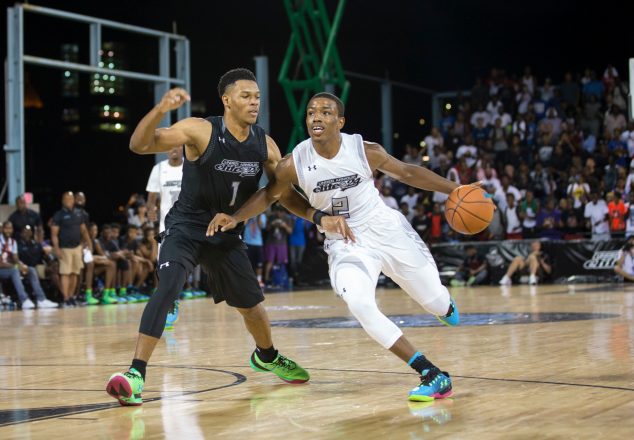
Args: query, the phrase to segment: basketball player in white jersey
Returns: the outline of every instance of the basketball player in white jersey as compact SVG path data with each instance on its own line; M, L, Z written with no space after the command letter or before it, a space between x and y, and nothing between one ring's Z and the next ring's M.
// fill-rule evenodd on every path
M335 96L328 93L318 93L308 102L306 122L310 137L301 143L277 165L275 180L257 193L231 216L219 213L209 224L208 235L212 235L219 227L223 232L266 209L268 201L277 200L294 185L299 186L308 196L311 206L317 210L312 219L319 226L324 216L335 215L344 216L353 234L349 241L335 234L326 233L325 250L329 256L329 271L332 285L337 295L341 297L369 335L421 374L421 384L409 392L409 400L426 401L450 396L452 392L450 376L434 365L405 338L401 330L378 309L375 298L376 283L381 272L385 273L416 301L445 324L451 326L459 324L459 313L447 290L441 283L436 265L428 249L403 215L398 211L389 208L382 202L373 181L373 171L378 170L408 185L427 190L448 194L459 185L422 167L401 162L390 155L378 144L364 141L359 134L351 135L340 132L344 125L344 104Z
M177 199L180 192L183 170L183 147L179 146L168 151L168 159L162 161L153 166L146 188L148 195L148 218L152 221L157 221L157 200L160 200L160 227L159 232L165 231L165 217Z
M148 200L147 204L149 221L157 222L157 200L160 204L159 233L165 231L165 217L173 205L177 201L180 192L183 173L183 147L179 146L167 151L168 159L162 161L154 165L147 183L146 190L148 193ZM165 325L165 329L172 329L179 316L179 304L177 299L168 312Z

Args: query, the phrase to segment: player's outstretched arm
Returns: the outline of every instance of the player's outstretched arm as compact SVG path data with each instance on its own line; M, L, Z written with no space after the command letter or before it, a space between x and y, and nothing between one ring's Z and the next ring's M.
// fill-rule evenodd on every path
M137 154L149 154L165 152L177 146L184 145L195 148L194 156L199 156L206 146L210 136L210 124L200 118L186 118L166 128L157 128L160 122L166 113L180 107L191 99L185 90L181 88L175 88L168 91L161 100L137 125L130 139L130 149Z
M420 166L405 163L388 154L382 146L378 144L369 142L364 142L366 156L372 171L377 169L385 174L410 186L429 191L435 191L448 194L460 185L439 175L430 170Z

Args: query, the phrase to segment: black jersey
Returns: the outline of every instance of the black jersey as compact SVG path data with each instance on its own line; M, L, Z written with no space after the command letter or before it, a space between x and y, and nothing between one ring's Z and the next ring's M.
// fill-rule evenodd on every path
M247 139L240 143L226 128L222 117L210 117L206 119L212 124L212 135L205 151L196 161L190 161L184 158L182 183L179 198L166 216L166 229L180 224L206 230L209 223L217 213L233 214L239 208L259 189L259 183L263 170L263 163L267 160L268 152L264 129L256 125L252 125ZM241 234L244 228L243 224L228 233L234 235Z

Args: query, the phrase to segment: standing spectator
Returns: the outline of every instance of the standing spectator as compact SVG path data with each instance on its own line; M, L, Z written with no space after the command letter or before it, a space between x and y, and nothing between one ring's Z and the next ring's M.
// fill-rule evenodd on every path
M454 287L460 287L466 284L467 286L483 284L488 275L487 266L487 262L485 258L478 254L476 247L472 245L469 245L465 247L466 256L461 265L456 272L454 277L449 284Z
M540 280L547 278L552 272L552 265L550 256L541 249L541 242L534 240L531 244L531 251L526 260L520 256L516 256L510 265L506 273L499 283L501 285L511 285L513 275L518 271L528 271L529 275L529 284L534 285Z
M83 255L84 267L80 276L79 283L81 287L82 281L85 285L84 295L86 305L96 305L100 303L95 297L94 299L92 290L94 281L95 267L94 257L92 253L85 242L83 249ZM90 231L90 216L85 208L86 204L86 197L84 192L80 191L75 194L75 208L82 214L84 223L88 228L89 236L90 236L94 247L94 241L92 238Z
M493 217L489 225L486 230L486 240L505 240L506 231L504 221L503 214L495 201L496 209L494 210ZM490 192L490 187L488 187L487 192L491 193ZM485 189L487 188L485 185Z
M610 240L611 237L609 227L609 211L606 203L603 199L599 199L599 194L594 190L590 195L590 202L585 207L584 216L586 219L588 224L588 228L591 229L593 241L601 241Z
M584 210L584 205L587 201L590 193L590 187L585 181L584 177L580 174L576 174L571 180L566 190L567 196L573 199L573 208L577 214L578 217L581 217L581 213L585 211ZM584 213L582 216L587 217Z
M414 146L410 143L406 143L405 148L406 153L403 157L402 161L406 163L420 166L422 163L422 150Z
M605 113L603 122L604 124L605 136L608 138L614 135L616 130L619 130L619 133L626 129L627 125L627 121L618 106L612 105L610 109Z
M532 238L536 236L537 220L540 208L538 200L534 197L533 191L527 190L524 198L519 205L519 216L522 221L522 232L523 238Z
M612 234L617 233L617 234L621 233L625 231L625 218L627 211L626 207L624 203L621 198L621 193L615 190L613 199L608 204L608 210L610 218L610 229Z
M469 134L465 139L464 144L460 146L456 152L456 159L460 159L464 156L466 159L466 167L472 168L475 164L478 157L478 149L473 143L473 139Z
M626 230L625 234L626 238L634 236L634 192L629 192L629 200L626 204L626 216L625 214L626 222Z
M497 94L496 95L492 95L491 99L488 103L486 107L487 112L489 113L490 121L493 121L495 117L496 117L500 114L500 110L503 108L503 104L500 100Z
M74 207L74 194L69 191L62 195L62 208L53 215L51 229L51 236L54 252L60 262L59 268L61 289L66 305L76 305L73 296L77 288L79 275L83 266L82 238L92 252L92 245L84 219L84 215Z
M36 308L34 304L27 294L21 279L21 275L26 277L32 289L37 301L38 308L57 308L57 304L47 299L41 286L37 272L34 266L29 266L20 260L19 256L17 243L13 236L13 226L11 221L6 221L2 226L2 234L0 234L0 248L1 252L0 263L0 279L4 280L11 279L21 304L23 310Z
M523 83L521 91L517 93L515 98L516 100L518 112L521 116L528 112L529 105L532 99L532 94L525 83L524 85Z
M532 74L530 66L526 66L524 70L524 74L521 79L521 83L526 86L528 90L531 95L535 93L536 87L536 80L534 76Z
M292 216L292 231L289 240L289 267L291 276L296 277L300 267L306 247L306 236L305 231L312 225L301 217Z
M490 139L492 146L493 150L496 154L503 153L507 151L509 147L508 146L506 130L502 124L502 119L498 117L495 120L494 125L490 133Z
M415 206L415 214L411 222L414 230L418 233L422 240L426 242L430 233L431 227L431 220L425 211L425 207L422 203Z
M396 200L391 194L391 187L387 185L384 185L381 189L380 197L387 206L393 209L398 210L399 208L398 204Z
M178 199L180 193L183 170L183 147L178 146L168 151L168 159L160 162L153 167L146 188L148 193L147 210L149 220L153 222L160 220L159 232L163 232L165 229L164 221L167 214L173 205ZM157 215L158 211L157 204L160 203L160 216Z
M508 175L503 175L501 179L501 187L495 192L494 197L495 201L498 203L499 207L503 210L507 207L507 194L510 193L514 196L514 201L518 202L521 198L521 194L519 190L514 186L510 184L511 181Z
M484 109L484 105L481 104L477 106L477 111L471 115L470 122L471 126L476 127L478 119L482 119L482 125L485 127L489 125L491 121L491 117L489 113Z
M433 206L431 215L430 220L431 227L430 232L429 239L431 243L435 243L440 241L442 237L442 216L440 204L436 203Z
M75 208L80 211L84 218L84 222L87 226L91 223L89 214L85 208L86 204L86 197L84 192L80 191L75 194Z
M263 213L248 220L245 225L244 234L244 240L247 245L247 252L252 266L255 272L259 284L262 289L265 286L262 278L262 274L264 261L264 254L263 250L264 246L262 231L266 228L267 216Z
M34 232L36 240L40 243L42 243L44 239L44 235L41 216L36 211L29 209L23 196L18 196L16 199L16 210L9 216L8 220L13 224L14 232L14 236L13 238L17 240L20 236L23 228L29 224Z
M587 83L583 85L583 91L584 97L593 96L599 100L603 97L604 91L604 85L601 81L596 78L596 74L594 70L590 70L590 79Z
M564 79L564 82L559 86L561 97L564 103L568 104L569 106L573 108L577 107L579 103L580 93L580 88L578 83L574 81L570 72L566 72Z
M410 209L410 211L414 211L415 207L418 203L420 194L417 192L417 188L409 186L407 189L407 194L401 197L400 203L407 203Z
M287 245L288 239L288 235L292 233L292 228L285 210L280 206L274 206L273 213L268 219L266 228L268 232L265 247L265 283L271 283L270 274L271 270L274 264L286 265L288 262L288 250Z
M515 204L515 198L511 192L506 194L506 206L503 210L503 220L506 227L506 238L510 240L513 239L522 239L522 226L517 212L517 208Z
M542 238L548 238L554 240L559 240L562 236L562 230L564 226L561 213L556 207L554 198L549 198L546 203L537 216L537 228L539 231L539 236Z

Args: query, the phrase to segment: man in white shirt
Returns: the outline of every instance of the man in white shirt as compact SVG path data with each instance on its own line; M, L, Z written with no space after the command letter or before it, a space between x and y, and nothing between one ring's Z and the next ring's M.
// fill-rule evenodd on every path
M513 122L513 120L510 114L506 112L505 111L503 105L502 105L498 107L499 113L496 115L492 117L492 123L494 124L497 119L501 119L501 126L504 127L510 126Z
M157 221L157 202L160 198L160 227L159 232L163 232L165 229L164 221L167 214L178 198L180 191L182 178L183 160L183 148L179 146L168 151L168 159L157 163L153 168L148 181L146 189L149 192L147 205L148 211L148 218L152 221Z
M471 126L476 127L478 118L482 118L483 120L483 125L486 126L490 124L491 122L491 115L486 111L484 109L482 105L479 105L477 111L473 113L470 119Z
M387 206L393 209L398 210L399 210L399 206L398 203L395 198L391 195L391 186L384 185L381 189L380 197Z
M493 119L498 115L501 114L501 110L503 109L503 105L498 96L494 95L487 105L486 109L489 114L492 123Z
M456 152L456 158L459 159L463 156L467 157L466 158L466 165L471 168L475 165L478 155L478 149L474 144L473 146L472 140L470 135L468 135L465 140L465 144L459 147Z
M585 206L584 215L588 222L591 228L593 241L605 241L610 240L611 237L609 227L609 211L606 203L603 199L599 199L598 193L592 192L590 196L591 201Z
M503 210L507 207L507 194L510 193L513 195L515 201L518 202L521 200L522 196L520 191L514 186L510 184L510 180L507 175L503 175L501 179L501 186L494 195L494 199L498 204L499 208Z
M408 186L407 190L407 194L401 197L400 203L407 203L409 210L413 213L416 205L418 202L420 194L417 191L415 187Z
M510 191L506 196L506 206L503 210L503 216L506 226L506 239L522 239L522 227L517 210L515 198Z
M430 134L425 137L424 141L426 149L426 155L429 156L429 160L432 164L432 167L437 165L437 156L442 150L444 144L444 140L438 128L433 127ZM419 162L417 165L421 164Z

